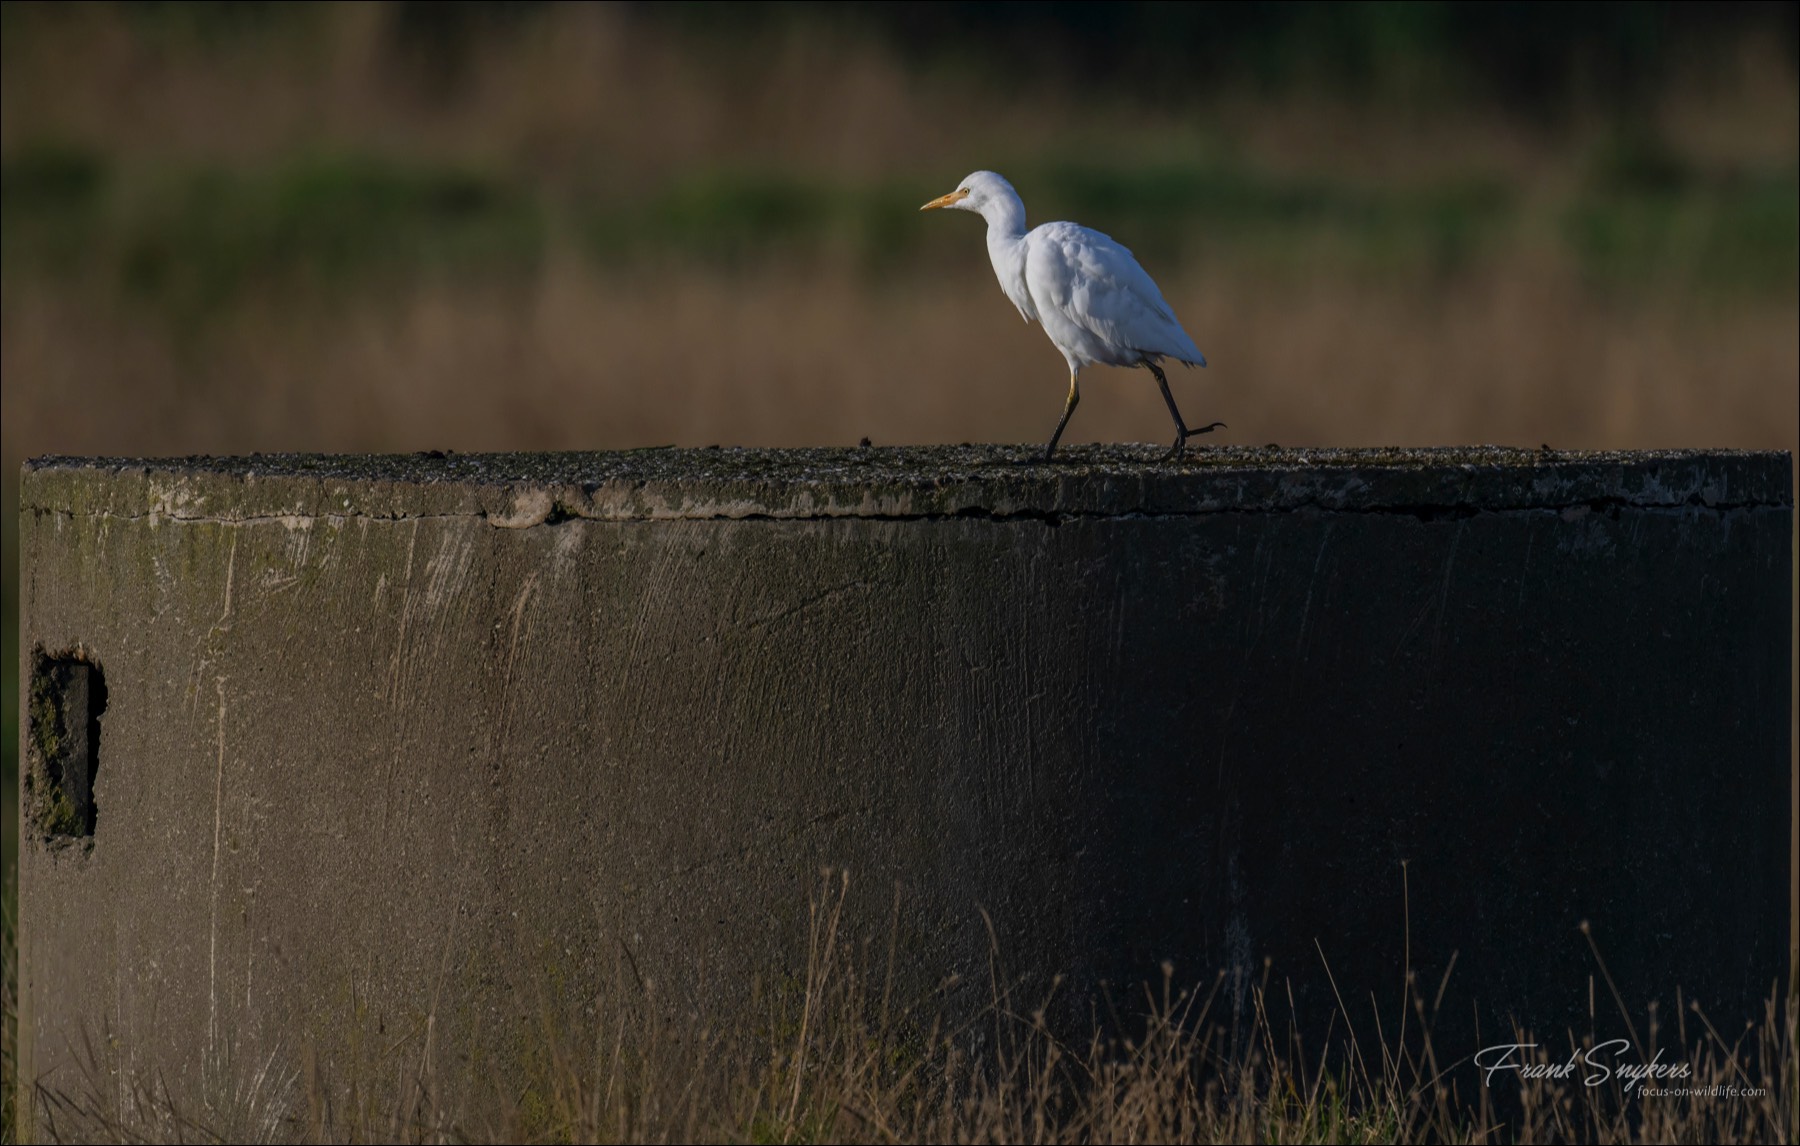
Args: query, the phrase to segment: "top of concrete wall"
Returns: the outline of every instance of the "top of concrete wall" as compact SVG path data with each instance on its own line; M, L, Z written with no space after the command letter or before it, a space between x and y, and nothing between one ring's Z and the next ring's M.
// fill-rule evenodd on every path
M1161 446L1067 447L1053 464L1039 463L1037 447L1009 446L794 449L665 449L572 453L358 455L299 454L147 459L38 458L25 465L20 501L25 510L184 520L242 521L261 518L477 516L506 528L569 520L968 516L1015 517L1167 515L1307 509L1434 514L1580 506L1713 507L1792 504L1792 457L1788 453L1715 450L1571 452L1483 447L1376 449L1205 448L1174 464L1161 463Z

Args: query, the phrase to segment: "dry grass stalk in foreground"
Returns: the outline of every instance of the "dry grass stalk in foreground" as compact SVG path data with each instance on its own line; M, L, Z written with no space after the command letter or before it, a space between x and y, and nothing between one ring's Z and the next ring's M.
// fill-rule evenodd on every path
M643 1011L617 1010L579 1040L548 1033L522 1086L508 1087L478 1068L462 1079L446 1078L431 1039L389 1061L406 1063L332 1088L309 1059L304 1065L208 1063L207 1100L185 1107L149 1079L123 1086L96 1068L73 1093L36 1092L39 1136L144 1141L329 1141L1176 1142L1756 1142L1793 1140L1796 1112L1796 1004L1771 1002L1761 1025L1729 1040L1691 1007L1663 1060L1692 1064L1685 1097L1628 1092L1615 1077L1600 1087L1502 1074L1490 1091L1472 1062L1437 1062L1428 1036L1395 1048L1364 1038L1312 1059L1281 1033L1277 993L1266 983L1253 991L1247 1021L1230 1030L1213 1011L1218 991L1176 992L1166 978L1133 1036L1072 1047L1056 1040L1038 1014L1016 1013L996 977L991 1011L969 1027L945 1028L895 1004L864 971L869 953L849 951L839 927L845 884L840 880L814 903L804 990L761 1031L717 1032L699 1021L639 1023ZM1431 1007L1414 993L1415 1031L1429 1029ZM1648 1045L1661 1045L1653 1013Z

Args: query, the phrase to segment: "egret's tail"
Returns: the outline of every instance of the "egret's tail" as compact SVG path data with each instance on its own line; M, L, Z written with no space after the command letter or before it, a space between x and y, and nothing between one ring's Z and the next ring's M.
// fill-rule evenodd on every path
M1171 358L1185 366L1191 367L1198 366L1203 368L1207 366L1207 361L1202 353L1195 349L1190 357L1184 352L1143 352L1143 361L1151 363L1161 362L1164 358Z
M1207 365L1206 358L1186 332L1178 329L1169 333L1175 336L1169 339L1172 344L1165 353L1186 365L1203 367Z

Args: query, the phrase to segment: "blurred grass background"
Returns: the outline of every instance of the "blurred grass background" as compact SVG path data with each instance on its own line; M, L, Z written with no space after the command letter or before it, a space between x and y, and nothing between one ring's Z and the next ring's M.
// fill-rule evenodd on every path
M0 9L0 361L3 372L5 869L11 882L17 843L17 477L29 455L603 447L1043 440L1060 412L1066 377L1049 341L1021 324L993 281L977 220L914 209L983 166L1011 177L1035 221L1073 217L1133 246L1213 365L1172 379L1189 422L1228 421L1222 442L1345 445L1496 443L1566 447L1796 446L1800 163L1795 4L942 4L923 5L156 4L8 5ZM1165 440L1166 414L1143 373L1094 369L1067 440Z

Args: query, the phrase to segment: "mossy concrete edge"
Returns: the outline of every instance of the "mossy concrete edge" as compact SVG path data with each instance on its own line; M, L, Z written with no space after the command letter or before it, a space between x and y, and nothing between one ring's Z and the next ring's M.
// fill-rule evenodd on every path
M1783 452L1715 450L1570 452L1482 447L1426 449L1342 449L1214 448L1166 463L1152 446L1077 447L1047 465L1029 447L968 446L837 449L684 449L538 454L290 455L177 459L39 458L24 465L20 506L29 511L150 520L236 522L274 519L475 517L501 527L526 527L568 520L648 520L1114 516L1296 511L1462 513L1619 506L1716 509L1792 506L1792 455Z

